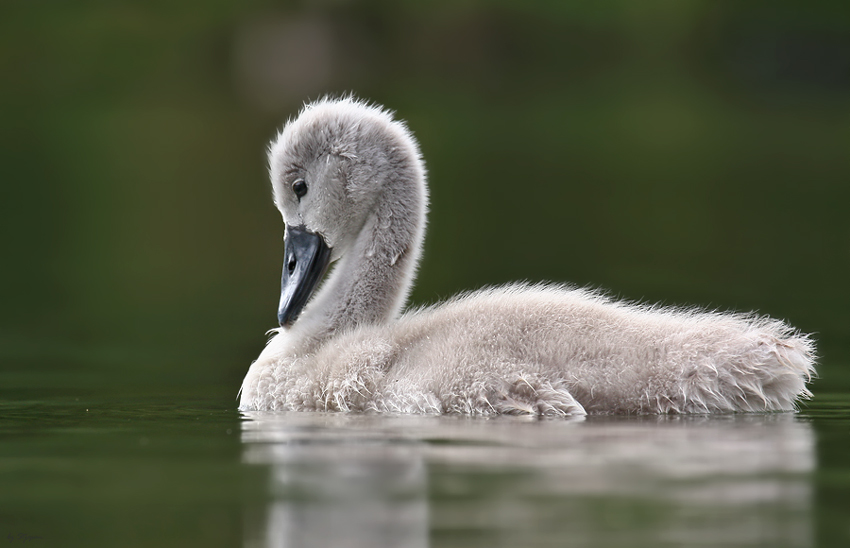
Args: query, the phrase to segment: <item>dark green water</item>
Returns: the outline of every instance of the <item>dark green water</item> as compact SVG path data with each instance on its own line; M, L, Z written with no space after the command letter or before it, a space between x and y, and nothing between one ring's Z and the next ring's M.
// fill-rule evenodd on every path
M443 417L238 413L232 385L195 387L119 386L104 379L103 370L75 370L46 382L43 373L7 370L2 375L0 466L0 533L10 545L47 546L441 546L846 546L850 539L850 463L846 458L850 435L850 396L821 394L799 414L673 417L591 417L581 420L476 419Z

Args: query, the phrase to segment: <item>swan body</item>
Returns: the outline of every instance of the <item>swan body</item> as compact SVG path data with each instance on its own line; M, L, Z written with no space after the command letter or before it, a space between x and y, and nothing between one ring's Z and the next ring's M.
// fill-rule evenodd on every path
M286 240L279 320L281 324L258 359L251 366L241 388L241 410L300 410L486 414L579 415L590 413L696 413L794 410L798 400L812 396L805 386L814 373L814 344L810 338L782 322L768 317L649 306L613 300L597 292L560 285L515 284L468 293L440 304L400 314L414 277L424 235L427 195L424 167L416 142L404 124L383 109L350 97L316 101L287 123L269 149L270 172L276 205L284 217ZM337 264L317 293L310 297L331 261Z

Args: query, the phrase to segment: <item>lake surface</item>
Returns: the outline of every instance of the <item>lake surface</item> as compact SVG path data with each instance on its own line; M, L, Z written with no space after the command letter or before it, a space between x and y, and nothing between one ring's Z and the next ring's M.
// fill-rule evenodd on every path
M821 393L798 414L703 416L591 417L571 420L355 415L295 413L238 413L232 387L101 386L85 391L72 388L72 372L48 382L38 372L4 372L0 408L0 537L10 545L45 546L448 547L537 546L850 546L850 395Z

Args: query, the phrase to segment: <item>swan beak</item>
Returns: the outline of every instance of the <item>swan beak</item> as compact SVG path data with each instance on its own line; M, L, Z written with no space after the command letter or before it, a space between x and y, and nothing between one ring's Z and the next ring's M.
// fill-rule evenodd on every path
M278 313L280 327L288 328L294 323L321 279L324 275L330 262L331 250L321 235L309 231L303 226L286 226L284 242L285 246L283 271L281 285L281 295Z

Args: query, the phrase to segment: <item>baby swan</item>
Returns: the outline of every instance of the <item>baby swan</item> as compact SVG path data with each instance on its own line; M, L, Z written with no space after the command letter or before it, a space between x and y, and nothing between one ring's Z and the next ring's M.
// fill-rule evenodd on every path
M793 410L798 399L812 396L805 385L814 373L814 345L810 338L780 321L764 317L656 307L614 301L591 291L555 285L511 285L468 293L441 304L399 315L413 282L424 235L428 197L423 163L417 144L403 122L394 120L390 112L350 97L315 101L286 125L268 150L275 203L285 222L284 263L278 329L243 380L240 408L244 410L300 410L486 414L579 415L587 413L696 413ZM315 296L310 298L331 261L336 266Z

